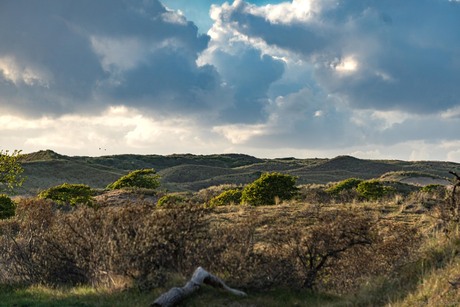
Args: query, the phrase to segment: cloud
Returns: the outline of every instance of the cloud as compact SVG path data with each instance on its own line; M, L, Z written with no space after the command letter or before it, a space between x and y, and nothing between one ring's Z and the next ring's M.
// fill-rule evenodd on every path
M200 92L210 92L219 88L219 77L211 66L198 67L195 62L198 54L206 48L209 40L208 36L198 34L196 26L177 13L167 10L158 0L142 1L105 0L96 2L87 0L77 1L64 0L60 1L47 0L39 1L3 1L0 7L0 83L2 109L37 117L43 114L56 115L104 109L108 105L131 104L156 109L160 111L172 102L179 112L183 105L187 112L204 105Z
M328 41L334 39L332 31L324 31L321 24L315 22L314 17L316 13L313 9L312 2L296 0L291 3L284 3L276 5L269 5L259 8L241 1L235 1L232 7L229 7L221 13L222 18L229 24L232 24L238 32L252 38L260 38L268 44L287 49L307 55L322 51L327 47Z
M250 145L259 148L321 149L325 152L340 148L354 152L377 152L368 146L384 150L392 146L407 157L429 157L428 149L439 158L445 142L458 139L458 105L460 100L458 51L460 43L460 37L455 29L460 26L458 15L460 8L459 4L446 1L407 1L402 4L398 1L375 2L361 1L302 1L298 0L274 5L259 6L240 1L213 7L211 11L214 24L208 33L211 37L210 47L201 55L200 60L215 65L223 79L230 80L231 72L245 72L238 63L250 63L235 55L259 54L284 64L279 74L273 69L263 73L273 77L266 82L262 92L266 93L266 99L258 106L264 117L251 116L254 120L239 124L216 125L215 130L235 145ZM251 114L247 106L238 105L238 109L244 114ZM450 156L454 156L455 150L449 147ZM229 63L229 71L225 71L225 63ZM357 146L369 148L360 151ZM421 153L421 148L427 149L427 153Z
M84 155L103 155L127 153L131 152L169 154L175 152L198 152L211 154L219 151L223 144L218 137L215 141L216 145L211 141L212 133L200 126L198 121L182 116L178 116L174 118L146 114L136 109L123 106L106 108L101 114L89 115L68 114L55 117L44 116L32 119L25 119L19 116L9 115L0 115L0 124L3 128L0 132L0 143L4 146L9 145L11 149L20 148L27 152L50 148L64 154L73 155L77 153Z
M299 56L313 67L315 73L313 82L325 93L339 96L353 107L365 109L398 110L420 113L426 113L442 111L459 103L460 89L456 84L460 82L458 54L460 39L458 31L452 30L460 27L460 5L454 2L425 0L419 1L379 1L370 3L366 1L305 1L297 0L276 5L259 7L240 1L214 9L214 15L234 33L234 38L245 37L248 42L261 41L271 48L275 47Z
M460 82L460 31L460 2L447 0L367 1L306 0L249 2L237 0L230 3L219 0L209 9L213 25L206 34L201 35L190 16L199 16L204 12L192 12L191 3L179 1L189 8L181 12L168 9L158 0L42 1L8 0L0 3L0 122L4 128L0 134L0 143L27 149L49 147L68 153L92 146L83 154L98 154L98 147L110 147L113 152L243 152L260 156L302 155L327 156L345 154L391 158L387 150L405 157L439 158L456 158L460 149L458 141Z
M363 135L354 123L350 119L352 111L338 108L333 98L316 96L310 89L303 89L298 92L285 96L280 96L273 100L267 108L267 113L271 115L264 124L240 125L228 125L217 127L215 131L220 133L234 144L248 144L260 148L281 147L295 148L299 149L312 147L325 149L337 147L352 146L362 140Z
M232 54L228 53L223 50L216 50L207 58L212 57L211 61L221 75L226 87L233 92L233 97L232 104L221 111L220 119L226 122L239 123L252 123L262 121L266 119L265 109L268 105L268 91L272 83L281 78L284 71L284 63L281 61L270 56L261 54L258 50L251 48L241 48L238 53Z

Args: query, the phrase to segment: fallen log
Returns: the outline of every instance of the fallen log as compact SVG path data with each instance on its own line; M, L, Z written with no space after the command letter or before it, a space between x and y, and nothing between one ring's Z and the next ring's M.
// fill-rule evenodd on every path
M240 296L246 296L245 292L228 287L221 279L214 275L208 272L201 267L198 267L195 271L191 279L187 282L185 286L181 288L177 287L173 287L167 292L158 297L151 306L159 306L164 307L173 306L177 304L186 298L199 289L202 284L206 284L211 286L217 288L223 289L235 295Z

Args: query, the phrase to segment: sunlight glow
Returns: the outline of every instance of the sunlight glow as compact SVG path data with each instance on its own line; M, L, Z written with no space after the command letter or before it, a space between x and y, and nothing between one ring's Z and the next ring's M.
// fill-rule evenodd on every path
M17 74L15 72L15 68L14 70L13 64L10 58L4 57L2 58L0 58L0 70L2 73L5 79L12 81L14 84L18 78Z
M222 135L233 144L242 144L246 142L252 138L252 137L262 135L266 133L266 126L259 124L254 125L240 124L236 124L230 125L217 126L213 128L213 132L216 132Z
M22 82L30 86L37 85L48 87L48 82L43 74L36 69L28 67L24 67L18 64L16 60L12 57L0 57L0 72L6 80L10 81L16 85Z
M348 72L353 72L357 70L358 68L358 62L352 57L346 57L339 63L335 66L335 70L339 72L343 72L347 73Z
M180 10L176 11L168 10L166 12L162 14L162 18L164 22L180 25L187 25L187 21L185 17L181 11Z
M311 0L294 0L291 2L283 2L279 4L269 4L265 6L258 7L254 5L248 8L249 13L260 16L264 16L266 19L272 23L279 23L288 24L294 22L303 22L307 20L311 17L312 9Z

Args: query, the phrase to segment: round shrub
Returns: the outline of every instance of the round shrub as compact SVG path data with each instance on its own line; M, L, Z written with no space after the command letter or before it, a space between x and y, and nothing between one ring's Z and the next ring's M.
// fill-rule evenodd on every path
M242 194L242 203L253 205L273 205L276 203L276 199L283 200L288 200L295 196L298 190L296 186L296 177L275 172L270 173L265 173L259 178L244 188Z
M222 184L215 186L211 186L200 190L196 193L195 194L195 198L197 202L204 203L209 203L211 199L219 195L223 192L232 189L238 189L239 187L238 185L234 184Z
M331 194L338 194L343 191L351 190L355 188L363 181L362 179L354 178L348 178L348 179L340 181L329 188L325 191Z
M381 198L389 192L391 191L391 188L384 186L380 181L376 180L372 179L374 180L369 180L359 183L356 189L360 196L368 200L376 200Z
M92 195L93 197L94 192L89 186L82 184L72 184L64 183L64 184L53 187L50 188L41 192L38 196L43 199L50 199L61 205L70 205L83 204L91 206L93 203Z
M438 184L430 184L423 187L422 187L420 191L426 193L444 193L446 189L445 186Z
M15 215L16 204L14 202L11 198L4 194L0 194L0 219L6 219L11 217Z
M160 186L159 176L154 169L143 169L139 170L135 170L124 176L123 176L116 181L108 185L106 189L112 190L124 188L138 188L155 189Z
M158 200L157 205L159 207L165 207L178 206L182 205L186 202L186 198L184 196L177 194L166 194Z
M232 189L223 192L217 196L213 197L210 201L210 205L213 206L221 206L228 205L241 204L242 192L240 189Z

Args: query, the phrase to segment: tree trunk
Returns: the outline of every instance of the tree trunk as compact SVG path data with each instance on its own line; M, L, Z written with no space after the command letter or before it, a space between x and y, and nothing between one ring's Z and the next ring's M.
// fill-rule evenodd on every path
M219 278L209 273L201 267L198 267L195 271L191 279L187 282L185 286L181 288L176 287L172 288L167 292L158 297L151 306L159 306L164 307L169 306L173 306L189 296L193 293L198 290L203 283L214 287L226 290L235 295L242 296L246 296L246 293L229 287Z

